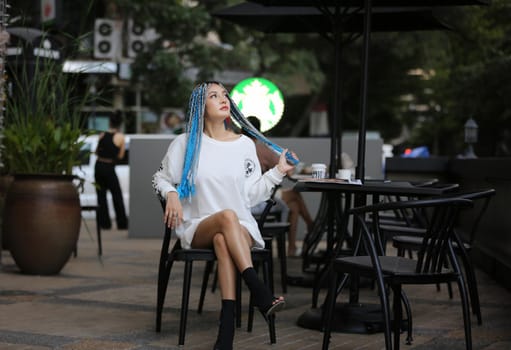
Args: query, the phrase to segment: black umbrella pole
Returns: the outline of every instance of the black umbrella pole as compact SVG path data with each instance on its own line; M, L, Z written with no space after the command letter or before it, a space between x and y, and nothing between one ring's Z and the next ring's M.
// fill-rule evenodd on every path
M330 174L330 177L334 177L337 171L341 159L342 149L342 145L341 141L342 135L342 125L341 90L341 81L342 77L341 70L341 43L342 31L340 27L334 29L334 80L333 112L331 136Z
M364 182L365 176L365 159L366 137L366 124L367 106L368 84L368 64L370 44L371 22L372 5L371 0L365 0L364 4L365 8L363 38L362 66L361 75L360 111L359 123L358 150L357 157L356 178Z

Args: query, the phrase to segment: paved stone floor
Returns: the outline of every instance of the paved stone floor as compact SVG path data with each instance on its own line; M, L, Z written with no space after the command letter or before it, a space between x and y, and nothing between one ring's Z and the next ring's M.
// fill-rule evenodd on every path
M58 276L32 276L20 274L7 251L2 252L2 265L0 271L0 349L25 350L63 349L67 350L104 349L211 349L216 336L219 301L218 292L207 294L204 311L200 316L192 310L189 315L185 346L177 347L182 266L176 263L166 300L161 334L154 331L157 268L161 243L159 239L128 239L126 231L103 231L103 256L98 258L95 237L82 228L77 257L72 257ZM458 295L449 300L445 286L439 293L433 286L406 287L413 308L414 322L414 341L412 346L406 345L402 334L400 346L404 349L464 349L463 326ZM256 315L254 329L250 334L243 327L236 332L235 349L321 349L322 332L298 327L297 318L311 308L311 290L303 287L290 286L287 295L287 308L277 316L277 344L270 345L267 329L262 317ZM481 271L477 271L479 281L484 325L479 326L472 320L474 349L497 350L511 349L511 292L502 288ZM383 349L383 333L365 334L333 333L330 349ZM192 285L191 305L196 308L202 268L198 266ZM362 291L361 302L377 303L376 292L367 288ZM301 262L297 259L289 259L289 274L294 275L300 274ZM339 301L347 300L343 293ZM276 275L277 292L280 286Z

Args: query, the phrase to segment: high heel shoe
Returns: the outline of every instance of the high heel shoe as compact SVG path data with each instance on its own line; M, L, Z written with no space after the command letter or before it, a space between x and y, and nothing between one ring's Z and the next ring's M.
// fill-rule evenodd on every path
M266 319L277 312L281 311L285 308L285 304L286 304L285 300L283 299L276 298L274 297L271 305L268 307L264 309L263 308L259 308L259 309L265 318Z

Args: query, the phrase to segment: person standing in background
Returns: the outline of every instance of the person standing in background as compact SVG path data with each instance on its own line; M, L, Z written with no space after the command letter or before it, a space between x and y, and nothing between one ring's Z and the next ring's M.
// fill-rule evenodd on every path
M106 229L111 229L111 222L107 199L107 191L111 192L115 212L117 227L119 229L127 229L128 223L123 198L122 192L115 169L116 163L125 157L125 136L120 130L122 123L122 116L121 111L117 110L110 116L109 127L108 131L103 132L99 135L98 144L96 150L97 159L95 165L95 177L97 197L99 209L99 220L101 228Z

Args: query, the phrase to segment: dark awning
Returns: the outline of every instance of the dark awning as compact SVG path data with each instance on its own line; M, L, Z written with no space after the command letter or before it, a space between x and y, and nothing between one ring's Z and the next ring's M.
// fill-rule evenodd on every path
M431 7L454 6L485 5L489 5L491 1L489 0L372 0L372 7L374 8L382 6L385 7L417 7L424 6ZM365 4L363 0L249 0L249 1L265 5L266 6L313 6L317 5L326 6L334 6L339 3L343 6L357 6L361 7Z
M213 12L213 16L238 24L245 27L268 33L327 33L332 30L332 26L321 11L314 7L308 6L275 6L269 7L254 3L243 3ZM449 29L448 25L441 20L441 10L429 7L375 7L372 11L372 32L410 31L442 29ZM364 15L363 8L343 8L349 15L343 17L343 32L362 32Z

